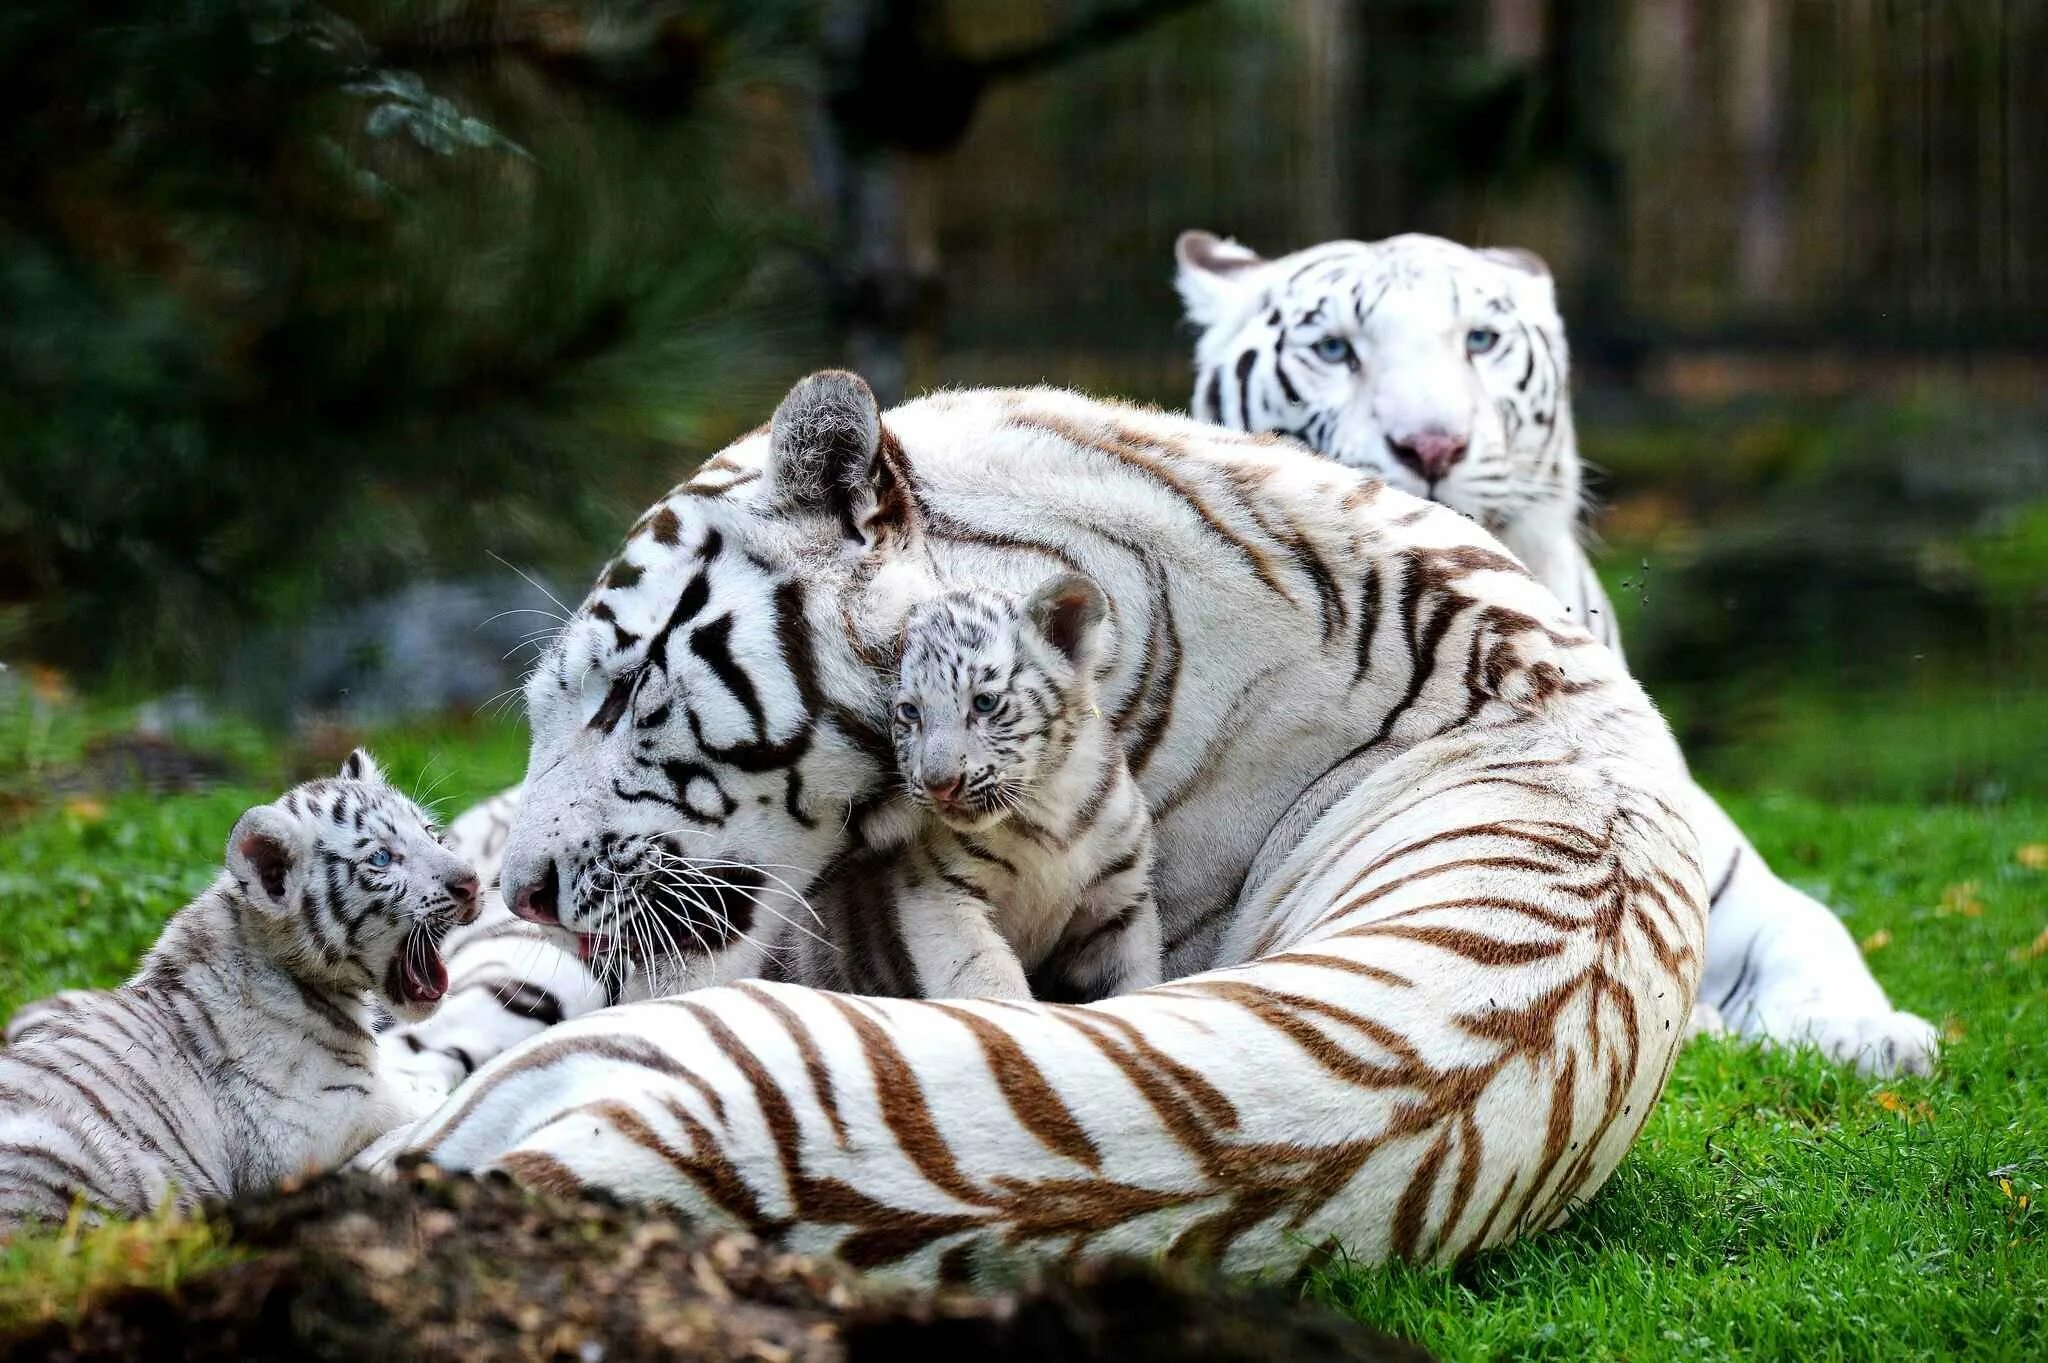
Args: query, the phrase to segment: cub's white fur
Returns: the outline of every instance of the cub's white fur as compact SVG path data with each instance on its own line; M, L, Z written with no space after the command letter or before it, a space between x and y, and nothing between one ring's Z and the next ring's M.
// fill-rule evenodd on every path
M953 589L915 608L908 617L892 721L898 766L908 798L895 809L909 824L893 864L894 910L924 997L1030 998L1027 971L1038 977L1037 995L1084 1001L1147 986L1160 978L1160 932L1150 893L1150 821L1115 734L1097 708L1092 682L1104 612L1101 596L1087 579L1068 573L1042 586L1028 599L989 589ZM894 841L878 827L877 843Z
M111 991L71 991L17 1014L0 1057L0 1230L24 1220L63 1217L79 1197L91 1212L133 1215L268 1186L287 1176L335 1166L421 1110L417 1097L376 1070L369 994L404 1018L424 1018L447 987L437 948L448 927L474 919L479 885L466 863L439 843L422 810L386 784L366 753L356 752L336 779L310 782L240 817L228 842L225 869L212 886L173 917L131 981Z

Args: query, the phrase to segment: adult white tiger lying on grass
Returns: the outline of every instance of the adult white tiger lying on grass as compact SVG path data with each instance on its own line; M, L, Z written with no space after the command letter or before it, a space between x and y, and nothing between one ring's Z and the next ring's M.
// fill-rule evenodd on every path
M1179 285L1190 320L1204 329L1196 350L1195 416L1241 430L1287 433L1342 464L1459 510L1498 534L1578 621L1619 652L1615 620L1578 537L1582 476L1569 398L1568 352L1550 275L1538 257L1520 250L1475 250L1434 237L1410 235L1375 243L1334 241L1270 261L1207 233L1188 232L1178 240ZM1692 786L1686 798L1712 888L1709 946L1701 993L1703 1019L1764 1040L1816 1044L1826 1055L1879 1072L1929 1072L1937 1052L1937 1033L1924 1019L1892 1008L1846 930L1827 908L1777 877L1710 795Z
M721 988L603 1010L545 1031L484 1066L409 1142L444 1169L502 1169L531 1184L663 1201L875 1268L926 1277L966 1272L985 1254L1166 1253L1282 1270L1331 1245L1365 1258L1454 1255L1559 1220L1603 1183L1648 1117L1691 1007L1704 942L1706 883L1678 804L1686 778L1670 736L1634 681L1498 544L1469 520L1267 438L1051 390L934 395L879 417L858 379L823 374L797 387L765 431L724 452L646 513L529 682L529 774L504 853L502 881L518 910L592 942L677 942L664 981ZM759 864L817 895L858 844L863 812L891 794L892 645L910 608L967 583L1023 593L1069 571L1093 580L1110 606L1097 694L1154 813L1157 898L1171 983L1093 1004L876 1000L763 981L787 932Z
M310 782L242 815L228 839L225 869L211 887L173 917L131 981L112 991L71 991L18 1013L0 1056L0 1232L27 1220L64 1218L79 1197L92 1213L145 1214L167 1202L187 1210L203 1199L264 1188L289 1175L333 1167L421 1111L415 1096L376 1070L368 992L403 1018L430 1014L448 984L438 945L449 928L475 918L480 885L471 867L439 843L423 811L385 782L367 753L357 750L334 779Z

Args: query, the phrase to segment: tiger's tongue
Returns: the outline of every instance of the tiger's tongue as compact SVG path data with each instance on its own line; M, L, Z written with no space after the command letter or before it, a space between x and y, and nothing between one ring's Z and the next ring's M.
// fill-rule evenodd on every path
M434 1003L441 999L448 987L449 979L446 966L437 952L429 949L423 952L407 951L402 955L401 974L402 995L407 1002L418 1004Z

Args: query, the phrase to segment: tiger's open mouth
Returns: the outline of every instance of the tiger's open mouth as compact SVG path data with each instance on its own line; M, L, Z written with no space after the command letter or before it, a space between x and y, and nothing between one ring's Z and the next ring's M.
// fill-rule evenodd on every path
M415 926L407 932L387 969L384 985L387 996L396 1003L410 1008L427 1009L436 1006L448 991L449 975L435 935L423 926Z

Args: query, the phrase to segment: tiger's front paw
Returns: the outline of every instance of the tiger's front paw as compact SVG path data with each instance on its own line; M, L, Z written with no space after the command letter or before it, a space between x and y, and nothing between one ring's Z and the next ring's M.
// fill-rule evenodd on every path
M404 1033L395 1030L378 1037L377 1067L379 1076L389 1087L406 1095L409 1104L421 1112L430 1111L448 1096L467 1075L459 1061L444 1051L429 1049L414 1050L406 1042Z
M1924 1075L1932 1073L1939 1052L1940 1038L1934 1025L1914 1014L1881 1007L1869 1010L1829 1011L1819 1001L1807 1000L1802 1005L1759 1008L1760 1028L1744 1028L1777 1043L1789 1045L1812 1044L1833 1062L1849 1064L1867 1074L1881 1077L1901 1074Z
M1701 1000L1695 1004L1681 1038L1681 1044L1700 1036L1725 1036L1731 1031L1719 1010L1711 1003Z

